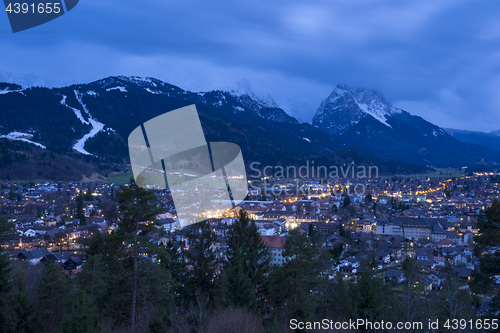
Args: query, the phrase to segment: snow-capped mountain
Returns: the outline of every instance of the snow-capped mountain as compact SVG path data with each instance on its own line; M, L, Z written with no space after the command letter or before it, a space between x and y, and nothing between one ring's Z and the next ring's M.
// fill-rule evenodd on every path
M277 122L294 124L298 123L297 119L287 114L274 100L270 95L260 96L254 93L248 80L244 79L239 81L234 81L229 84L224 86L221 90L217 90L220 94L222 96L229 94L239 105L237 105L235 111L239 112L246 108L251 110L262 118Z
M233 81L230 83L225 85L219 90L226 91L230 93L236 97L241 97L247 95L256 102L262 107L275 108L279 108L278 104L274 100L270 95L262 96L257 95L253 90L249 81L245 79L237 81Z
M390 128L390 126L387 122L387 118L394 114L401 113L401 110L390 106L380 92L373 90L359 89L351 89L344 85L338 85L327 99L322 102L312 120L312 124L334 135L339 135L344 133L362 119L366 117L372 117Z
M385 158L396 159L418 164L437 166L457 166L471 164L484 163L489 160L499 161L498 153L485 148L461 142L453 138L442 129L420 117L412 115L405 111L391 106L380 92L371 90L357 88L353 89L343 85L338 85L326 100L322 102L313 119L313 125L334 136L347 145L354 146L368 153Z

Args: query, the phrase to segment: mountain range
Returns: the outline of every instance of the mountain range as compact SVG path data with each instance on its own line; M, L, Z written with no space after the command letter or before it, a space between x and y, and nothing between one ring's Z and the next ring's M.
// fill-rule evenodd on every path
M488 132L471 131L456 129L445 128L445 131L454 138L460 141L478 145L489 148L493 150L500 151L500 130Z
M363 89L351 89L345 86L337 86L331 95L321 104L311 124L301 123L281 109L270 97L260 98L247 90L215 90L207 92L191 92L153 78L115 76L85 84L77 84L59 88L32 87L26 88L10 83L0 83L0 177L9 176L14 179L69 178L79 179L97 173L104 174L128 163L127 137L132 130L146 121L171 110L192 104L196 104L207 141L229 141L240 145L247 164L257 161L264 165L304 165L307 160L314 160L317 165L338 165L350 163L379 166L382 173L410 173L423 172L434 166L459 166L478 163L492 165L500 162L500 152L456 140L442 129L422 119L390 105L379 92ZM60 160L63 166L55 164Z
M500 160L499 152L472 140L463 140L463 137L454 137L441 128L429 122L424 119L392 106L388 103L380 92L374 90L360 89L352 89L343 85L338 85L326 100L322 102L313 118L312 124L346 144L359 148L363 152L384 158L400 160L411 163L436 167L456 167L470 165L496 165Z

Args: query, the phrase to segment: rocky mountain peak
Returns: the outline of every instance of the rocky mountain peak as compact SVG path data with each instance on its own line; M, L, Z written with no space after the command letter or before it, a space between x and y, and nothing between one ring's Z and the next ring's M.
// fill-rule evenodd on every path
M391 115L395 113L400 113L401 111L391 106L379 91L360 88L353 89L343 84L337 86L326 100L322 102L313 119L313 125L335 135L342 134L365 117L370 116L374 118L386 126L390 127L386 120Z

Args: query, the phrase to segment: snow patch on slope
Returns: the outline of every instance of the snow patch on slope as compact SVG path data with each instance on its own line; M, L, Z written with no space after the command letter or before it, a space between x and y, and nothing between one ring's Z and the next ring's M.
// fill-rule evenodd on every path
M11 93L18 93L25 96L25 94L20 90L10 90L7 88L3 90L0 90L0 95Z
M88 126L89 122L88 121L84 119L82 114L81 111L68 105L66 102L67 96L63 95L63 97L61 101L60 100L61 105L62 105L70 109L74 112L76 116L83 124L87 124Z
M107 92L109 92L113 90L119 90L121 92L126 93L127 91L127 89L125 87L121 86L116 86L118 87L114 87L106 89Z
M98 133L103 130L104 126L105 125L91 118L89 120L92 127L92 130L87 134L79 140L77 141L73 147L75 150L85 155L93 155L84 149L85 142L89 139L93 137Z
M385 112L383 108L380 107L380 105L370 105L358 103L359 108L365 113L370 115L376 119L383 124L387 126L392 128L386 121L386 117L387 113Z
M32 141L33 135L28 133L24 133L15 131L5 135L1 135L0 138L5 138L11 140L22 141L31 144L35 145L43 149L47 149L45 148L47 147L39 143Z
M101 131L102 131L105 125L99 122L93 118L86 106L83 102L81 96L75 89L74 93L76 98L82 107L84 111L87 115L89 119L90 124L92 127L91 131L79 140L76 143L72 148L85 155L93 155L84 149L85 142L96 135Z
M118 76L118 79L135 84L142 85L151 85L156 88L158 84L159 81L153 78L149 77L129 76Z
M386 121L388 116L392 115L392 108L387 102L384 97L380 92L373 90L361 89L357 89L352 91L347 88L345 89L351 94L359 108L365 113L371 116L383 124L387 126L392 128Z
M157 95L163 94L162 92L158 91L154 91L148 88L146 88L146 91L152 94Z

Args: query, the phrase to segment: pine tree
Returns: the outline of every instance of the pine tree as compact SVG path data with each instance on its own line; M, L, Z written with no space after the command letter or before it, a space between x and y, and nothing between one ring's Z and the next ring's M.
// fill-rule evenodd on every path
M316 294L320 280L320 275L321 261L318 248L312 244L310 239L298 229L292 229L287 239L283 256L289 258L283 266L275 269L271 275L271 296L274 306L279 307L285 307L289 317L301 320L311 319L314 313L315 304L318 300Z
M323 318L332 318L332 317L340 319L355 318L356 316L354 308L357 297L357 292L353 287L349 287L353 285L346 283L343 279L343 277L340 273L335 280L328 280L323 292L325 293L327 298L326 311L323 315Z
M343 207L346 207L350 205L351 203L351 201L349 195L345 194L344 197L343 203Z
M9 222L7 216L0 216L0 244L4 243L2 242L13 240L17 234L15 232L13 223ZM0 246L0 251L4 250Z
M182 259L180 252L180 247L175 245L173 241L169 240L163 248L159 248L157 257L161 267L163 267L169 274L171 278L171 289L172 293L180 298L183 294L184 288L182 288L185 282L185 273L186 263Z
M37 311L37 304L30 294L26 287L26 276L31 273L24 267L12 270L12 278L14 287L10 294L10 303L12 318L11 316L10 329L13 332L34 333L40 331L40 318Z
M479 264L479 269L473 270L470 286L473 291L477 293L482 293L488 291L492 282L491 278L493 275L500 274L500 253L493 251L488 251L490 247L496 247L500 246L500 200L494 200L493 205L486 211L487 220L478 223L479 233L474 239L476 243L474 250L474 255L480 259Z
M309 223L308 228L308 237L312 237L314 233L314 228L312 223Z
M148 322L155 319L166 320L170 311L175 307L174 298L176 294L172 294L174 283L170 272L156 262L149 260L139 262L137 300L138 318L142 318L141 327L145 325L147 320Z
M40 315L42 319L42 326L45 332L50 332L59 331L62 321L65 316L65 312L68 299L68 294L71 289L71 282L69 278L57 264L50 263L46 265L46 272L42 279L38 292L38 303Z
M241 211L239 218L232 226L229 231L227 256L227 260L225 270L223 274L226 288L226 294L230 305L255 309L257 305L257 300L264 299L265 294L264 287L265 278L270 270L270 257L269 252L262 239L254 222L250 220L246 212Z
M84 197L86 201L92 201L93 199L93 195L92 197L93 190L91 186L89 184L89 186L85 192L85 197Z
M77 291L72 294L70 310L71 312L63 324L63 333L92 333L99 332L98 325L98 318L99 320L98 310L94 300L93 296L81 291Z
M133 280L132 285L131 326L133 331L135 328L135 321L137 289L137 268L139 241L139 237L145 236L152 228L156 217L161 211L157 203L157 199L154 193L138 186L132 178L129 184L121 187L121 191L118 195L118 200L121 212L121 220L119 224L119 229L120 233L124 238L124 242L130 244L132 249L132 276Z
M494 200L493 205L486 211L487 221L479 222L478 224L480 235L475 237L475 240L479 247L492 246L498 246L500 243L500 200Z
M0 332L6 332L8 325L9 320L8 316L7 307L7 296L12 287L9 277L10 271L11 269L9 260L6 254L0 252Z
M8 293L12 288L12 284L9 277L11 269L9 259L7 254L3 253L3 249L1 245L6 241L13 239L14 235L13 228L13 224L9 222L7 216L0 216L0 332L7 328L9 314L10 310L7 305L7 297Z
M87 224L86 219L84 212L84 201L83 197L81 194L77 196L76 200L77 204L76 213L75 217L79 219L80 226L81 225L85 225Z
M357 296L355 301L356 311L356 317L366 319L372 322L384 319L388 320L390 319L387 315L391 313L388 309L388 304L391 304L391 294L389 289L383 283L380 279L372 277L370 269L363 269L363 271L356 286L357 292Z
M193 267L188 272L186 283L187 296L193 300L197 298L202 301L205 305L209 304L213 298L216 275L215 269L218 264L214 247L216 240L215 234L210 228L209 222L205 221L191 226L187 233L187 237L189 242L189 248L186 253L187 263Z
M241 308L255 308L256 306L257 297L253 283L249 276L248 271L245 267L245 265L241 256L237 255L233 260L233 264L225 269L222 275L222 280L224 291L224 300L225 305Z
M84 292L93 298L98 309L100 318L109 318L116 327L125 325L126 318L129 318L131 309L132 282L133 278L131 273L132 266L129 249L125 243L124 235L116 232L104 237L98 234L91 239L90 247L87 251L88 257L83 266L83 271L76 276L78 290Z
M26 292L20 291L16 296L16 300L14 304L14 307L16 322L15 332L34 333L39 332L40 322L39 318L36 312L36 303L30 298Z

